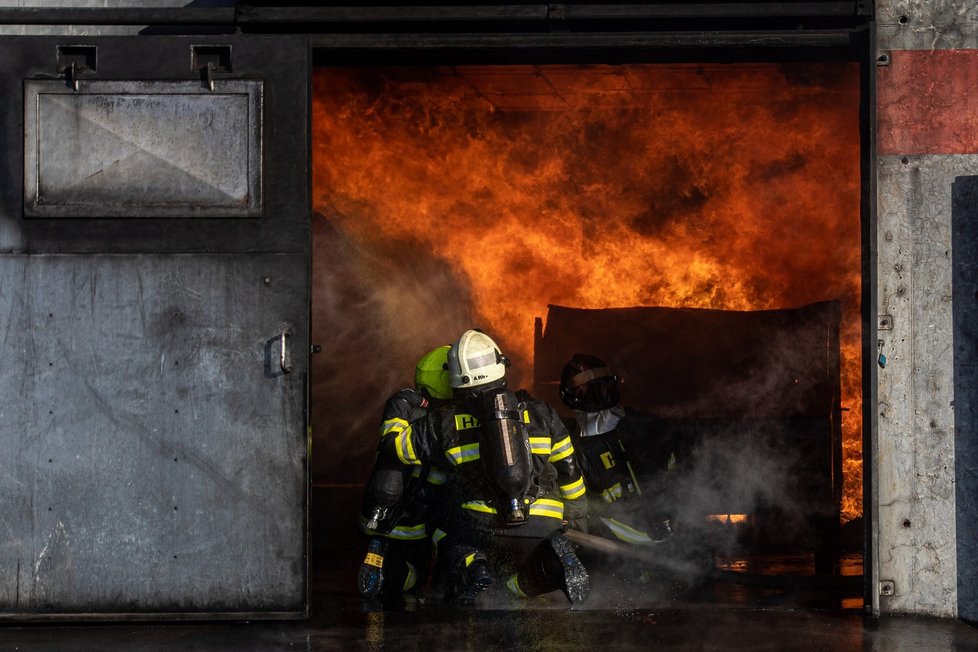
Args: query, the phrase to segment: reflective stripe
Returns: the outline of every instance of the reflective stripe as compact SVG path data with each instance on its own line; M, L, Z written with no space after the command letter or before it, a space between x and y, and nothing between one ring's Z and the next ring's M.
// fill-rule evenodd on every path
M541 498L531 504L529 510L529 514L532 515L563 519L564 504L561 501L552 499Z
M610 503L622 497L622 488L620 483L615 483L613 486L603 491L602 496L605 501L606 502Z
M475 501L467 501L461 505L462 508L483 513L496 514L497 510L494 508L487 505L484 501L477 500Z
M447 536L447 533L440 529L441 528L436 528L436 529L432 536L432 540L433 544L437 546L440 541Z
M447 475L443 472L434 468L429 468L427 476L424 481L434 485L441 485L447 483ZM412 470L411 477L417 479L421 477L423 472L422 468L419 467Z
M560 488L561 495L565 498L570 499L574 499L578 498L584 494L586 489L584 482L583 477L579 477L577 480L565 485L561 485Z
M611 531L616 537L625 542L640 545L648 545L653 543L652 539L645 533L614 519L603 517L599 518Z
M530 437L529 440L531 453L539 455L551 455L551 441L549 437Z
M506 586L512 593L518 597L525 598L526 594L521 590L518 584L517 574L513 574L506 582Z
M563 519L563 502L553 499L541 498L530 504L528 512L530 516L541 516L560 519ZM461 505L462 508L483 513L494 514L498 513L497 509L488 505L483 501L468 501Z
M479 428L479 420L474 415L462 413L455 414L455 426L458 431Z
M453 465L458 465L463 463L470 462L480 459L479 443L474 443L452 448L446 451L446 456Z
M522 414L524 423L529 424L530 422L530 418L529 411L527 410L523 410Z
M429 474L427 478L427 482L436 485L441 485L447 483L447 475L443 472L437 469L432 468L429 472Z
M397 455L401 462L407 465L420 465L421 463L415 454L411 440L412 430L409 426L395 437L395 448Z
M466 567L470 566L475 559L477 553L472 553L468 555L465 558L464 562Z
M424 522L419 524L408 526L397 526L391 530L392 531L386 535L390 538L400 540L418 540L426 538L426 527Z
M385 437L391 433L399 433L405 428L409 426L409 424L406 420L399 418L392 418L383 422L382 426L381 437Z
M408 571L402 590L407 591L414 587L417 581L417 572L413 564L409 562L405 561Z
M565 458L572 454L574 450L570 437L568 436L553 446L549 461L551 462L555 462Z

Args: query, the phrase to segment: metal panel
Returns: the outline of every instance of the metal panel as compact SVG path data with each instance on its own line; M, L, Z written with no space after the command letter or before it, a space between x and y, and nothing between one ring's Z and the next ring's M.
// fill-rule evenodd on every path
M888 65L878 67L878 141L880 154L978 154L978 105L972 99L971 92L978 84L978 50L944 50L919 52L891 52Z
M898 50L924 50L931 51L952 48L978 48L978 4L970 0L876 0L878 47L881 51Z
M952 235L953 239L952 266L954 369L955 486L958 580L958 616L973 623L978 623L978 176L956 177L952 187Z
M954 400L953 355L952 351L951 220L952 185L956 176L978 174L978 156L885 157L879 158L879 313L891 316L892 329L878 332L887 366L879 372L878 492L879 544L879 581L893 581L893 590L880 597L880 611L924 613L941 616L955 616L957 605L957 564L955 539Z
M0 617L54 613L303 613L305 594L305 383L308 345L306 260L302 255L81 255L5 256L0 259L0 382L4 394L0 417L0 494L3 498L0 545ZM286 361L292 373L283 373L280 349L285 331Z
M77 91L57 81L25 81L25 215L32 217L252 217L261 215L261 81L223 80L214 82L213 92L200 82L77 82Z

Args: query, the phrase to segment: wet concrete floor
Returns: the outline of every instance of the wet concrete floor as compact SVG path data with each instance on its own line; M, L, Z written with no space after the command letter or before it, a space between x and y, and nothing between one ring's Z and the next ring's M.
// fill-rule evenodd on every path
M866 619L857 609L818 608L783 598L763 600L762 592L710 586L682 600L637 599L634 595L599 590L582 606L570 607L559 593L521 603L490 591L472 608L448 608L432 597L408 604L406 610L368 611L356 597L342 592L316 592L309 619L300 621L253 621L204 623L8 624L0 626L0 650L52 652L64 650L158 652L196 651L247 652L342 650L423 650L435 652L462 650L687 650L827 650L918 651L978 650L978 629L956 620L893 616Z

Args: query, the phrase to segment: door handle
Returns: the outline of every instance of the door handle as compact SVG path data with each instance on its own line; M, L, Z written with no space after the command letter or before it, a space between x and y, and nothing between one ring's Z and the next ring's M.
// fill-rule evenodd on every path
M280 367L283 373L291 373L292 369L291 365L287 363L287 337L292 334L290 330L284 330L280 336Z

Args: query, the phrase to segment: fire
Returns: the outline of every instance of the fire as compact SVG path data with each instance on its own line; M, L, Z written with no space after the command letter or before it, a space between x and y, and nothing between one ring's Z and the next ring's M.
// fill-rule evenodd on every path
M581 307L659 306L751 310L783 308L836 298L843 306L842 341L845 521L861 514L861 442L859 84L856 64L613 65L609 66L515 66L443 68L317 69L314 79L314 207L353 241L378 244L393 257L432 256L448 263L475 311L471 319L504 344L525 386L531 376L534 318L546 314L547 303Z
M750 514L711 514L706 517L710 521L726 525L747 523L749 519Z

